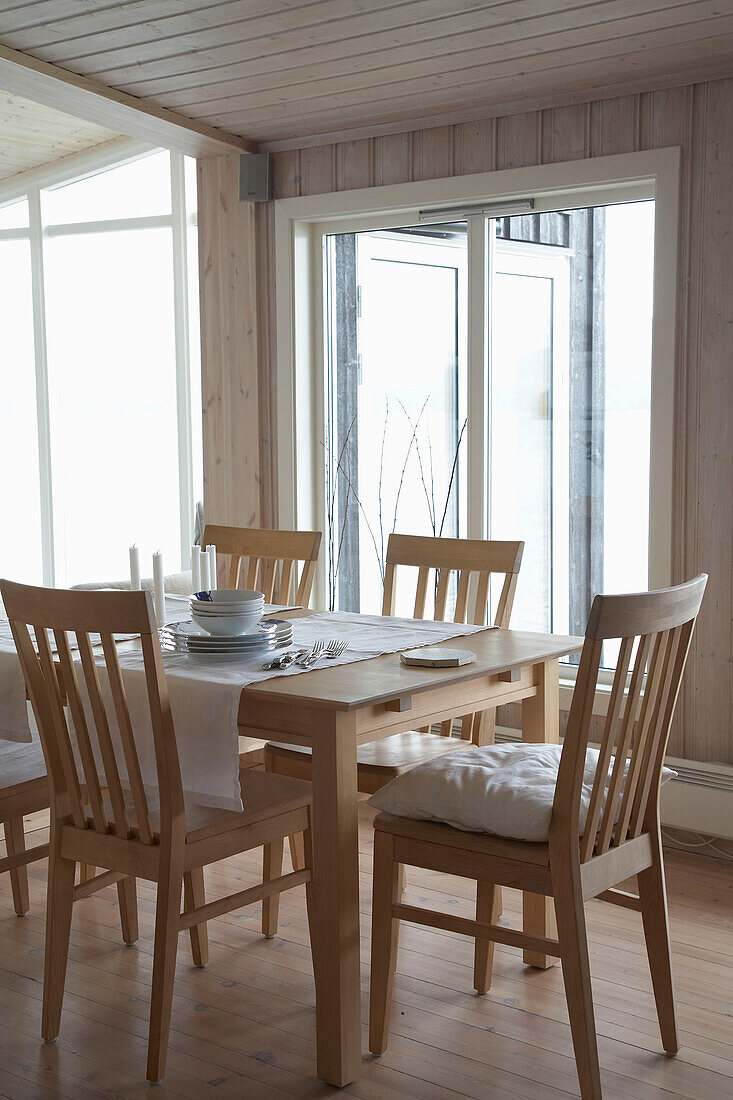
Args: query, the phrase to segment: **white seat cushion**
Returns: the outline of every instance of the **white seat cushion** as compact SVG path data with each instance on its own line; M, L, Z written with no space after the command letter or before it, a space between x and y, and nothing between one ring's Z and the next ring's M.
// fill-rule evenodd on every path
M442 822L464 831L487 833L523 841L544 842L548 840L551 815L561 751L560 745L509 743L470 749L444 756L413 768L391 781L369 799L369 804L376 809L397 817ZM598 750L590 747L587 751L580 814L580 836L584 831L594 776L598 760ZM662 782L677 774L664 768Z

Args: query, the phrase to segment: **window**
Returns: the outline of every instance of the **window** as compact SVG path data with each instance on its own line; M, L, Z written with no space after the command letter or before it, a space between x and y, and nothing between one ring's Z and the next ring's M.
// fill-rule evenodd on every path
M587 161L284 201L276 206L278 302L279 410L286 462L288 431L293 432L293 482L280 482L281 523L320 524L328 533L328 553L316 598L345 609L376 610L380 602L382 549L391 530L443 534L525 540L526 545L512 625L529 630L582 633L595 592L636 590L670 584L671 508L670 450L678 176L677 149ZM432 508L432 498L447 501L447 509Z
M3 575L63 586L86 581L123 578L128 572L127 547L137 541L145 558L162 549L167 572L187 567L193 524L193 501L201 496L201 445L200 404L194 163L176 154L155 152L77 179L30 190L27 198L0 208L0 277L4 315L0 335L0 351L10 370L4 373L0 451L6 469L15 470L2 506L23 532L23 540L2 546L0 564Z

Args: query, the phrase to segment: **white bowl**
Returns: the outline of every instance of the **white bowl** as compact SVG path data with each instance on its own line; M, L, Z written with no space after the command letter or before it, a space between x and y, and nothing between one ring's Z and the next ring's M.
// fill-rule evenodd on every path
M260 609L236 615L231 614L219 616L202 614L196 609L192 609L192 616L195 622L204 630L210 634L222 636L239 636L252 633L257 627L263 616Z
M233 615L251 614L257 611L262 614L264 610L264 603L259 603L249 602L242 605L225 605L224 609L220 609L219 605L205 604L191 604L191 610L204 615L221 617Z
M248 605L254 602L264 604L264 594L257 591L236 589L232 590L226 589L215 589L210 592L211 600L207 601L197 600L195 594L191 596L191 606L195 605L209 608L215 605L223 610L229 605Z

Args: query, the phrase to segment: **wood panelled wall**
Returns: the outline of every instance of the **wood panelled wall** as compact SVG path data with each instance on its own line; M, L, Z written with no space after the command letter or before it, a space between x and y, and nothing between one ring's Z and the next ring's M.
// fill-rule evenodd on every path
M206 522L248 526L260 526L260 436L258 407L259 371L257 325L255 207L238 201L238 155L202 159L198 163L198 207L201 328L204 496Z
M670 752L691 759L733 763L733 450L731 436L733 400L733 80L718 81L412 132L284 152L274 155L275 198L279 198L458 175L671 146L683 147L679 264L674 471L673 563L675 581L708 571L710 580L694 642ZM263 525L275 524L277 513L277 445L275 423L274 253L271 203L258 205L254 229L248 222L249 212L237 209L231 157L201 164L202 204L209 207L201 221L205 439L207 510L210 519L223 522L231 515L258 514ZM257 303L257 332L241 333L242 345L228 345L242 313L251 316L253 292ZM245 222L248 236L237 253L237 234ZM234 404L227 415L220 406L229 393ZM253 499L253 479L259 483L259 508ZM223 189L214 205L214 190ZM247 379L246 395L239 387Z

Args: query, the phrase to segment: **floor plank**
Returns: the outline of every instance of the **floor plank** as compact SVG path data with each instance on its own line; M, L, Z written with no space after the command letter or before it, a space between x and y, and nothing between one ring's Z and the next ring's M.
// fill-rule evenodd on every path
M341 1092L363 1100L557 1100L578 1094L560 966L541 973L524 967L518 950L497 946L492 990L482 998L472 993L472 942L446 932L403 926L389 1050L381 1059L364 1058L362 1077ZM152 885L139 883L141 940L131 949L121 943L115 890L111 888L75 906L61 1034L52 1046L40 1041L46 865L43 861L29 867L31 913L18 919L12 911L9 877L0 875L0 1096L20 1100L141 1096L148 1091L144 1076L155 895ZM640 922L636 914L594 901L587 906L596 1013L605 1100L718 1100L733 1093L733 880L729 863L673 850L667 857L673 949L682 1050L674 1060L662 1055ZM252 1096L258 1100L318 1100L338 1093L315 1078L314 999L303 888L282 897L280 936L268 942L259 935L259 905L210 922L211 963L204 971L191 968L188 937L180 937L168 1072L155 1094L162 1099ZM406 900L471 916L473 900L471 884L449 876L410 870ZM360 816L363 1010L367 1012L372 835L369 809L362 804ZM258 853L221 862L206 873L208 899L254 885L260 873ZM520 920L520 895L506 890L503 920L512 925ZM47 820L41 813L26 822L33 844L45 839Z

